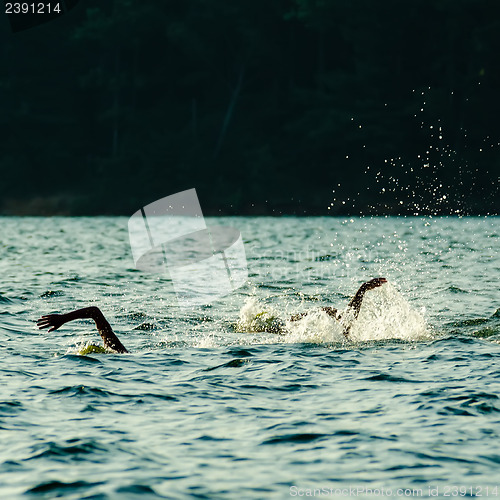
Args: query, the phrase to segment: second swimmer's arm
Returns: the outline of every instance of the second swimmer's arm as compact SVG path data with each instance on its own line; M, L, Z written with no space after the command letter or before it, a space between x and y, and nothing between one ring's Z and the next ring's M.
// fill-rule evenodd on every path
M354 320L358 318L363 299L366 292L373 289L381 286L388 281L384 278L376 278L364 283L363 283L349 303L347 308L353 310ZM343 334L348 338L352 323L346 327Z
M358 317L364 296L366 292L373 289L381 286L388 281L384 278L376 278L362 284L357 292L348 305L348 307L354 309L354 316L356 320Z

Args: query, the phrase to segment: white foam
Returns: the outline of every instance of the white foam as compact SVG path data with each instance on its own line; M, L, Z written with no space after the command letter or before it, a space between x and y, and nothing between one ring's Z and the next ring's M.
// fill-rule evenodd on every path
M423 315L414 309L410 305L391 283L387 283L381 287L366 293L358 318L354 323L350 332L350 338L355 341L381 340L386 339L419 340L431 337Z
M267 330L269 326L274 320L279 318L278 310L276 311L272 308L259 302L257 298L253 297L249 297L245 302L239 313L239 319L236 325L236 330L240 332L263 332Z
M197 343L194 344L194 347L201 348L214 348L219 346L221 342L217 340L214 336L215 335L208 334L200 339Z
M354 321L352 308L340 312L342 319L338 321L319 308L312 309L302 319L295 321L290 321L284 318L281 339L288 342L334 343L347 341L343 333L350 324L349 340L357 342L390 339L413 340L419 340L431 338L431 334L428 329L423 315L414 309L410 305L392 284L388 283L381 287L367 292L364 298L358 318ZM239 320L236 326L238 332L264 332L268 324L279 316L278 312L263 304L255 297L248 298L239 313Z
M346 340L343 334L343 328L341 323L322 310L317 308L311 311L301 319L296 321L286 321L286 341L293 342L327 343L334 342L342 342Z

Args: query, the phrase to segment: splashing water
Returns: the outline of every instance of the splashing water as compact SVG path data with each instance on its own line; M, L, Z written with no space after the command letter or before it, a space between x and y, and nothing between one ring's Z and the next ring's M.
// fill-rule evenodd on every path
M357 320L352 327L350 336L353 340L360 341L392 339L398 339L410 341L428 339L432 338L422 314L415 310L410 305L392 284L389 283L366 294Z
M393 285L389 283L366 294L357 321L354 320L352 309L347 308L341 312L341 321L336 320L320 309L314 309L310 311L302 318L296 321L280 319L278 311L267 307L254 297L248 298L239 313L239 320L235 329L240 332L268 332L281 334L286 342L333 343L343 343L347 341L343 333L346 328L351 326L348 340L358 342L391 339L397 339L409 341L433 338L427 326L423 315L414 309L409 304Z
M107 349L103 346L99 344L92 340L85 340L83 337L80 341L75 344L68 347L64 355L77 355L86 356L90 354L113 354L113 351ZM54 355L57 357L64 353L58 353Z
M87 343L77 351L77 354L82 355L94 354L96 353L103 354L112 353L112 351L108 350L104 347L100 345L97 345L93 343L89 342L90 343ZM72 353L72 351L68 350L68 353Z
M437 89L426 87L418 90L413 89L415 111L413 115L415 122L412 133L415 137L415 149L403 148L399 154L392 153L365 166L364 175L369 178L364 192L349 192L339 183L332 191L333 197L327 209L341 214L347 207L352 212L360 211L364 200L371 200L368 206L368 213L387 213L405 215L430 215L437 216L442 214L464 216L474 213L498 214L494 201L500 192L500 178L485 167L496 162L500 143L493 133L482 138L478 137L474 131L446 119L447 111L442 108L442 96ZM359 135L369 128L364 124L357 124L357 119L351 117L352 124L356 123ZM389 113L391 108L386 102L385 107ZM352 157L352 153L345 156L347 160ZM450 98L455 93L451 91Z
M239 315L239 319L236 325L236 331L241 332L256 333L260 332L283 333L283 322L279 317L279 313L272 308L266 306L255 297L249 297L245 302L240 311Z
M294 343L296 342L317 343L343 343L347 341L343 333L344 328L342 323L329 316L326 312L317 309L312 311L303 318L295 322L287 321L287 330L286 341Z

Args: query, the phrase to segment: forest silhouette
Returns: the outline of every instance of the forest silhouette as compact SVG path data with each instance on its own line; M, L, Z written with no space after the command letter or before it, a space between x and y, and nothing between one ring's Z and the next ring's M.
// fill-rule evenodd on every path
M158 198L195 187L205 214L218 215L499 214L500 132L498 123L500 76L500 3L496 0L240 0L81 0L74 9L53 21L14 34L5 15L1 32L0 119L0 212L4 214L127 215Z

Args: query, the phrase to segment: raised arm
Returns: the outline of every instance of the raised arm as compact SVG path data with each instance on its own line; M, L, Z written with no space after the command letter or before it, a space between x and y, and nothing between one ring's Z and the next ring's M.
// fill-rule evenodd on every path
M356 320L359 314L363 299L366 292L373 289L381 286L388 281L384 278L376 278L364 283L363 283L349 303L348 307L354 309L354 317Z
M349 313L349 309L353 311L353 314L347 314L347 321L343 322L344 326L343 334L347 339L349 336L350 330L354 322L358 317L364 296L366 292L373 289L381 286L387 282L386 278L381 278L376 278L362 284L354 296L349 303L347 308ZM322 307L321 309L331 317L339 321L342 321L342 316L334 307ZM290 321L294 322L299 320L306 316L309 312L304 312L291 316Z
M104 346L109 349L119 353L127 353L128 351L123 345L113 331L110 325L98 307L93 306L73 311L65 314L55 314L42 316L37 322L37 326L41 329L50 327L49 332L56 330L64 324L70 321L78 319L93 319L103 340Z
M373 289L381 286L388 281L384 278L376 278L362 284L358 290L355 295L351 300L348 305L348 311L350 308L353 312L353 320L356 320L358 317L364 296L366 292ZM349 337L350 330L353 325L353 321L350 321L348 325L345 326L343 333L346 338L350 338Z

